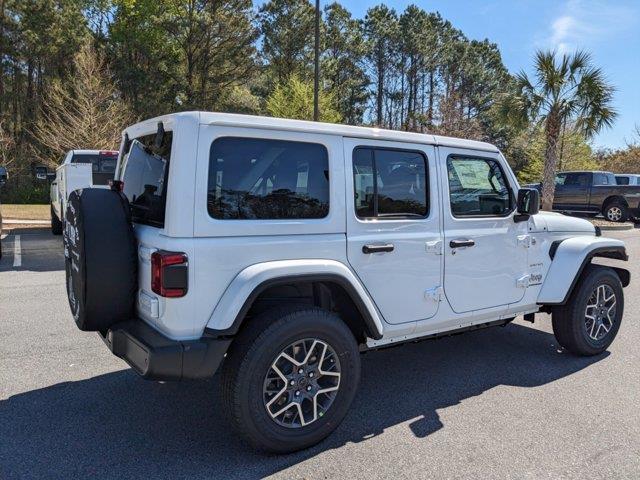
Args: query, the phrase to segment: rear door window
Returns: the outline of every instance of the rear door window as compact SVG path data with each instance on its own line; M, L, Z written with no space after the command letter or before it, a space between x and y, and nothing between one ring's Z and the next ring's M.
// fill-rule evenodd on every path
M120 178L123 182L123 192L130 202L132 218L134 222L160 227L164 227L167 182L172 140L172 132L165 132L162 143L159 147L155 145L156 134L138 138L132 141L123 161L122 174Z
M607 175L603 173L595 173L594 176L594 185L609 185L609 179Z
M213 141L210 151L207 204L209 215L217 219L310 219L327 217L329 210L329 178L328 153L323 144L256 138L223 137Z
M421 152L388 148L358 147L353 151L353 166L355 201L355 208L358 218L387 218L426 217L429 212L426 158Z
M556 176L556 185L563 186L576 186L585 187L589 185L589 179L591 174L587 173L572 173L566 173L560 174Z

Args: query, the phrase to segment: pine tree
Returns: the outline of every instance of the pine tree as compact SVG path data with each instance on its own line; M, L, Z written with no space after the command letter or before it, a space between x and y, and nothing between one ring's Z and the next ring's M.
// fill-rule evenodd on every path
M358 124L362 123L367 101L369 96L367 89L369 81L364 68L364 56L366 50L361 23L351 17L350 13L338 3L332 3L325 8L326 31L324 38L324 53L322 59L321 73L327 88L337 100L337 107L344 122L348 124Z
M386 82L391 74L393 62L393 57L396 51L399 27L396 11L383 5L379 5L368 10L364 22L364 31L368 46L367 56L371 65L373 73L373 82L375 86L375 123L381 127L384 123L384 107Z
M301 80L295 73L285 82L277 85L272 93L268 98L266 103L266 107L269 114L275 117L287 118L305 120L313 120L313 82ZM332 93L327 91L321 91L319 97L319 105L320 121L332 123L338 123L342 120L336 104L336 100Z
M274 83L285 83L293 74L304 80L311 78L313 67L314 26L315 12L314 7L306 0L270 0L259 9L259 19L262 38L262 53L267 63L267 69Z

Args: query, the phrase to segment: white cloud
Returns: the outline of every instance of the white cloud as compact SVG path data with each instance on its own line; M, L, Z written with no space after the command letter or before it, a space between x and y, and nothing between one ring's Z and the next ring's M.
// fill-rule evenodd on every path
M555 49L561 54L583 48L633 27L637 17L637 12L629 8L598 0L567 0L560 8L558 13L553 19L548 30L537 43L542 46Z

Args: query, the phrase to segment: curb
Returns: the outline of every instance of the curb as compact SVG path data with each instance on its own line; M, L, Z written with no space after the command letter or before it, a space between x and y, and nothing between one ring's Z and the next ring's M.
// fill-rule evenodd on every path
M50 225L50 221L48 220L29 220L9 219L4 219L3 222L4 223L8 225L14 224L27 225L44 225L42 226Z
M635 228L636 227L632 224L627 224L623 225L618 225L604 226L600 225L599 228L603 231L622 231L631 230Z

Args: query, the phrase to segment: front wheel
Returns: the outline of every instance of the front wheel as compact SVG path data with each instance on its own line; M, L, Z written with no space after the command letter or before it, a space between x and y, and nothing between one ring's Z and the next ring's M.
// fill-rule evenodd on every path
M620 327L624 308L623 287L617 274L610 268L599 265L588 265L566 304L555 309L552 316L553 331L559 344L567 350L577 355L588 356L600 354L608 348L615 338Z
M313 307L292 310L269 311L251 320L233 343L223 367L222 384L224 402L230 419L241 436L257 449L277 453L288 453L314 445L329 435L343 420L355 396L360 375L360 358L357 344L350 330L339 317L328 311Z

